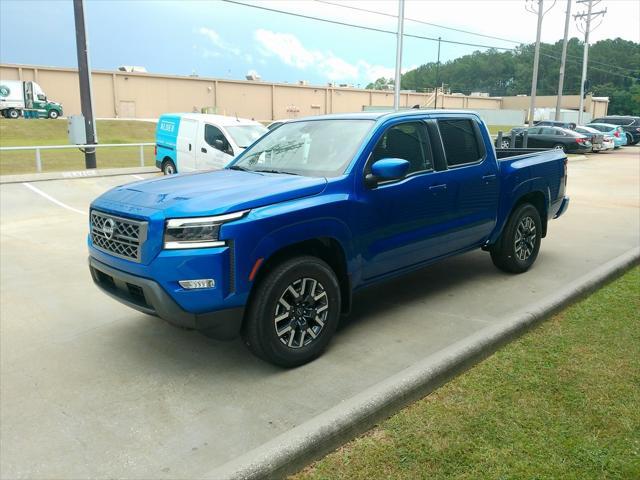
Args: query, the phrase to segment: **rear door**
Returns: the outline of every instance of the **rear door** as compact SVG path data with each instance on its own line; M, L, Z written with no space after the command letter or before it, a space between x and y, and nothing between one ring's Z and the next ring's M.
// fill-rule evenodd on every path
M198 146L196 154L196 167L199 170L212 169L223 169L233 158L234 151L229 141L220 128L210 123L202 122L199 129L198 136Z
M177 166L178 172L186 172L195 170L196 165L195 160L195 148L198 123L197 120L182 118L180 122L177 141Z
M472 117L458 117L437 119L437 124L441 139L448 172L444 178L453 206L449 213L451 217L447 228L446 247L448 253L482 244L489 236L495 227L497 215L499 191L498 167L497 162L484 143L480 124Z

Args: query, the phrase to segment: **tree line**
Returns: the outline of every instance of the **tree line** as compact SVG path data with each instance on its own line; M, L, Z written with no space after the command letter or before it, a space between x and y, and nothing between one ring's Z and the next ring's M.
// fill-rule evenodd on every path
M451 91L469 94L474 91L488 92L492 96L507 96L530 93L535 43L518 46L514 51L502 51L491 49L483 52L479 51L441 64L438 73L439 83L444 83ZM640 114L640 43L617 38L598 41L589 47L587 91L595 96L606 96L610 98L609 114ZM541 43L537 94L542 95L557 95L562 40L553 44ZM568 43L563 94L579 94L582 68L583 42L576 38L571 38ZM436 62L429 62L402 75L401 88L420 91L436 87ZM393 84L393 80L381 78L370 84L366 88L384 89Z

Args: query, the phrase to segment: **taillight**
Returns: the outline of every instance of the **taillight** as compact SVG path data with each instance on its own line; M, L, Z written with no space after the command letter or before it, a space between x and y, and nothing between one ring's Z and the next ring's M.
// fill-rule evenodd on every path
M158 144L154 145L154 156L157 156L157 145Z
M568 163L568 159L566 156L564 159L564 183L566 188L567 181L568 167L567 169Z
M639 132L640 132L640 128L636 128L636 131Z
M577 138L575 139L578 144L581 144L585 142L585 139L583 138Z
M614 136L619 138L620 137L620 133L617 131L615 131Z

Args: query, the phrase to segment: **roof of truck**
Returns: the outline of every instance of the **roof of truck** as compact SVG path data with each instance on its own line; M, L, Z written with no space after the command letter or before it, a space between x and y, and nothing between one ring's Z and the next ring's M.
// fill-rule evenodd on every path
M392 111L378 112L360 112L352 113L330 114L324 115L303 117L294 119L286 119L287 122L298 121L305 120L303 121L318 119L351 119L355 120L359 119L370 120L375 120L399 117L416 116L422 116L432 114L442 115L443 114L476 114L473 110L422 109L411 109L409 110L403 110L396 112Z

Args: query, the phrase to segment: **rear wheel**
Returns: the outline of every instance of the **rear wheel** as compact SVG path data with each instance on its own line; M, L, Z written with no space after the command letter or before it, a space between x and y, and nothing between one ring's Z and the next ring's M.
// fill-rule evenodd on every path
M490 250L491 257L495 266L504 271L512 273L521 273L527 271L536 260L541 242L542 225L538 210L532 204L526 203L519 206L511 215L498 241Z
M162 172L166 175L172 175L178 172L175 165L173 161L171 160L165 160L162 164Z
M562 144L557 144L552 148L556 149L561 150L566 153L566 146Z
M245 344L257 356L271 363L285 367L296 367L314 360L324 351L335 331L339 320L341 300L338 280L332 269L323 261L315 257L302 256L288 260L273 268L258 284L249 307L242 335Z

